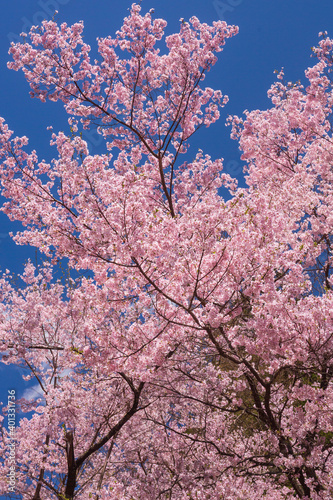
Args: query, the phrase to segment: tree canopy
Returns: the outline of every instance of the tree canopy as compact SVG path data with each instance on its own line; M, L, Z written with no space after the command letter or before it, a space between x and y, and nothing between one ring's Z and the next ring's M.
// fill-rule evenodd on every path
M332 231L333 227L332 42L324 32L314 53L316 63L306 71L308 85L286 82L282 71L269 91L272 107L229 118L233 138L238 140L245 162L246 188L239 188L235 179L223 172L223 159L214 160L201 150L188 154L192 135L202 126L211 126L219 117L219 108L227 103L227 96L204 85L205 75L213 67L227 39L237 34L238 28L217 20L211 27L195 18L180 23L179 33L164 37L166 22L134 5L115 37L98 38L99 59L91 61L89 46L82 41L83 23L68 25L46 20L20 43L12 43L10 68L23 71L34 98L62 102L69 117L70 132L52 132L51 144L57 151L51 164L39 159L36 151L29 151L27 137L16 137L2 117L0 121L0 175L5 213L26 227L14 237L17 243L35 245L47 260L38 268L29 261L17 287L5 272L0 281L1 307L1 362L24 366L40 387L41 398L14 402L30 418L21 418L15 431L15 469L10 448L12 436L4 414L0 448L0 492L25 499L182 500L332 499L333 492L333 395L332 391L333 353ZM105 140L105 155L91 155L79 131L95 127ZM56 264L65 257L70 271L67 280L56 279Z

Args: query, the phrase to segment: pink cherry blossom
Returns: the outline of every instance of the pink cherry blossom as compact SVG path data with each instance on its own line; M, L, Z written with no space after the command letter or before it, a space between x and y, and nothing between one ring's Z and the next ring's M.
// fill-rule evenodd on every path
M90 61L90 48L83 40L83 23L59 26L52 20L32 29L24 43L11 44L9 68L23 71L34 98L62 101L68 114L69 132L52 132L53 162L40 161L36 151L29 151L28 138L15 136L2 117L0 121L0 179L5 202L2 209L11 220L20 220L26 229L13 237L17 243L35 245L46 258L40 269L28 262L17 285L6 271L0 280L1 362L25 367L27 376L35 383L36 398L22 398L15 403L23 414L16 429L16 491L24 499L68 499L133 500L178 499L242 500L331 499L333 495L333 360L332 229L333 225L332 58L333 43L324 32L314 53L318 61L306 71L308 86L285 82L282 70L268 93L273 105L267 110L246 111L244 118L230 116L231 136L238 140L245 164L247 188L238 188L237 181L223 171L223 159L213 159L200 150L186 160L192 136L201 125L210 126L219 118L219 108L227 103L227 95L203 85L206 73L213 67L227 39L238 33L237 27L219 21L210 26L195 18L181 22L179 32L164 38L165 20L153 18L153 12L144 15L135 3L116 36L98 39L99 60ZM5 426L7 407L2 419L0 492L6 494L8 486L10 434ZM92 155L79 131L95 126L105 141L105 154ZM64 258L67 268L61 277L58 264ZM221 196L222 186L230 191L228 200Z

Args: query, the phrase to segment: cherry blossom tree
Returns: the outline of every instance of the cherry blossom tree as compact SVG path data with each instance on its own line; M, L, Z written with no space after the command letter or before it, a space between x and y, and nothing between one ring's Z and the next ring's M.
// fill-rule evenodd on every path
M99 60L90 60L90 47L82 41L82 22L70 26L47 21L32 29L23 42L12 44L10 68L23 71L35 98L63 102L69 116L70 134L52 133L51 145L58 151L51 164L39 160L36 151L29 152L27 137L16 137L2 118L0 124L2 193L8 200L2 210L13 220L20 220L26 229L13 237L17 243L34 245L50 260L39 268L27 263L18 288L5 273L1 280L1 361L22 366L39 387L40 398L16 402L28 418L21 418L16 431L16 491L25 499L220 499L331 499L333 492L333 378L332 182L332 42L324 32L314 53L318 62L307 70L308 87L284 82L282 71L269 92L273 106L265 111L247 112L244 118L230 117L233 138L238 139L246 165L246 188L238 189L236 181L223 172L223 159L213 160L199 149L190 162L187 153L192 135L202 126L213 125L228 97L202 84L227 39L236 34L238 29L219 20L209 27L194 17L188 22L181 20L179 33L164 37L165 21L153 18L152 12L142 16L136 4L115 37L98 39ZM81 128L96 128L105 140L105 155L91 155L80 134ZM3 426L0 492L8 493L9 433ZM70 272L67 280L56 279L56 263L65 258ZM220 194L229 189L228 200Z

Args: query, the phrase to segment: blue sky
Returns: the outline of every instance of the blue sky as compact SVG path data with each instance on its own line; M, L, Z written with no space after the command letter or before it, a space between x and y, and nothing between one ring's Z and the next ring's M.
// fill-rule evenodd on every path
M195 150L199 148L214 158L224 157L227 172L241 178L242 164L237 144L229 139L230 130L223 125L228 114L241 114L244 109L264 109L268 107L267 90L275 79L274 70L284 67L287 80L293 81L304 78L304 70L314 61L310 59L311 47L318 42L318 32L326 30L333 38L333 4L332 0L164 0L142 0L143 11L155 8L155 17L163 17L168 21L167 34L179 29L179 18L188 18L195 14L202 22L212 23L216 19L223 19L229 23L239 25L240 34L228 41L218 63L204 83L229 95L230 101L223 111L220 122L194 136L192 143ZM36 149L40 158L51 159L53 152L49 145L50 134L45 128L52 124L54 129L68 131L67 119L60 103L42 103L29 97L29 90L22 73L10 72L6 67L10 42L19 40L19 34L23 31L28 31L31 25L53 17L54 10L58 10L57 21L71 24L80 20L84 20L86 40L93 47L96 38L114 34L127 14L132 0L12 0L1 4L0 31L0 116L4 117L12 130L18 135L28 135L32 149ZM0 271L7 268L15 272L21 272L23 262L29 257L34 258L33 248L15 246L8 236L9 232L20 228L19 224L10 222L4 215L0 213ZM16 388L20 397L29 385L22 383L20 371L0 365L0 401L7 402L7 390ZM93 135L87 138L92 154L101 151L98 136Z

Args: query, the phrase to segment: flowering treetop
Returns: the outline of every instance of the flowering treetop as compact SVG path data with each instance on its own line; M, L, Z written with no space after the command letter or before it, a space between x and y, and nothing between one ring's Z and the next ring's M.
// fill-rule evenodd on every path
M0 177L6 202L3 208L10 218L20 220L27 229L14 237L19 244L33 244L54 261L66 256L70 267L89 270L91 276L57 283L50 263L38 270L29 263L23 275L24 288L17 290L4 275L0 284L2 297L1 330L3 361L25 365L40 386L41 400L20 402L22 410L35 410L31 419L22 419L17 430L19 467L17 485L24 498L180 499L287 499L296 498L329 499L332 495L332 354L332 141L331 124L332 88L330 77L332 42L324 35L315 51L319 62L307 71L309 87L284 83L282 72L269 92L273 104L270 110L247 112L244 119L232 117L232 136L238 139L247 165L247 189L238 189L236 181L223 172L223 162L198 151L192 161L182 161L197 128L214 124L227 98L219 91L203 87L203 81L227 39L237 33L237 28L220 21L208 26L195 18L181 23L179 33L166 37L161 51L166 21L142 14L135 3L116 36L97 40L100 59L92 62L82 37L83 23L59 26L52 20L32 29L24 43L12 45L10 68L23 71L35 98L64 102L72 134L53 133L51 143L58 151L51 164L39 160L36 151L27 151L28 139L15 137L2 118L0 125L1 156ZM96 127L107 143L105 155L91 155L79 132L80 127ZM219 192L224 185L232 196L225 201ZM1 465L5 474L9 466L5 457ZM5 449L8 437L4 432L1 446Z

